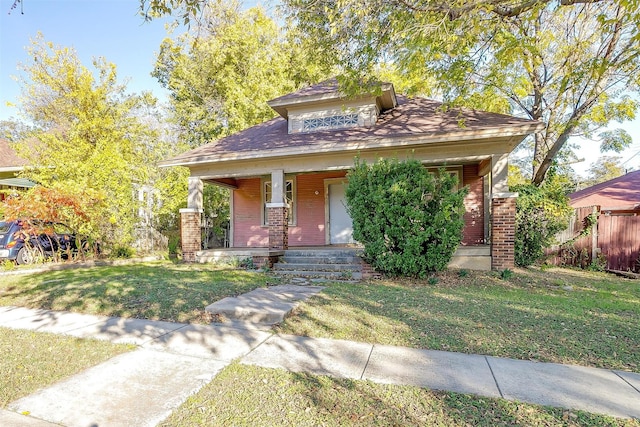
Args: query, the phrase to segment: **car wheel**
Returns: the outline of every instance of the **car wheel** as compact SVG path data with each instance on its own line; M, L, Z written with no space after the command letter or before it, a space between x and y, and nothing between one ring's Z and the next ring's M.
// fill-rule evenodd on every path
M31 264L35 262L41 254L39 250L35 248L30 248L24 247L19 250L17 255L16 262L20 265Z

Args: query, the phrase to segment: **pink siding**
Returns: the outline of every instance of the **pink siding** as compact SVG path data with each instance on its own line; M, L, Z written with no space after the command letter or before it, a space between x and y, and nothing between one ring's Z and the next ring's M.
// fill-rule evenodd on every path
M464 201L465 209L464 217L465 225L463 231L463 245L475 245L484 243L484 209L483 178L478 175L478 164L473 165L467 165L463 166L463 185L469 187L469 192Z
M290 226L289 231L289 242L290 246L314 246L326 244L325 231L325 210L324 179L338 176L344 176L344 173L323 174L306 174L297 176L296 182L297 196L297 221L296 226Z
M345 177L346 171L337 171L314 174L304 174L296 176L296 226L289 226L289 246L308 246L325 245L325 210L324 179ZM261 214L262 206L260 178L238 179L238 189L233 191L234 247L268 247L268 228L261 226Z
M261 178L254 178L250 179L237 179L238 188L233 191L233 247L268 247L268 228L261 226L262 203L261 194Z
M297 175L296 180L296 226L289 226L289 246L314 246L326 244L325 227L325 204L324 179L345 177L346 171ZM256 178L237 180L238 188L233 191L233 241L234 247L268 247L268 228L261 225L262 200L261 195L261 178ZM463 169L463 185L469 186L469 193L465 199L465 225L463 233L463 245L481 244L484 242L484 216L483 178L478 176L478 165L466 165Z

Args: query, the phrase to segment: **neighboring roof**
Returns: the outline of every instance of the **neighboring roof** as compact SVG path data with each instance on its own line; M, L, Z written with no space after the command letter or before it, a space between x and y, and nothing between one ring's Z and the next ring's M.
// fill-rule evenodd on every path
M23 168L27 164L26 160L18 156L14 150L10 147L9 141L0 138L0 171L17 171Z
M582 207L598 205L602 208L629 209L640 208L640 169L593 186L573 193L569 195L571 207Z
M288 108L293 107L301 107L312 103L323 102L341 99L349 99L341 92L337 78L333 78L320 83L303 88L295 92L267 101L267 104L277 112L282 117L288 119ZM376 97L383 111L384 110L394 108L397 104L396 94L392 84L381 82L379 84L380 94ZM364 95L369 98L372 95Z
M302 150L321 153L343 151L357 143L358 149L373 148L405 143L408 139L435 142L457 140L467 140L530 134L544 126L541 122L499 114L467 109L456 109L442 110L442 103L422 98L407 98L397 95L397 107L382 113L374 126L289 134L286 120L279 117L161 162L162 166L192 165L210 162L279 156Z

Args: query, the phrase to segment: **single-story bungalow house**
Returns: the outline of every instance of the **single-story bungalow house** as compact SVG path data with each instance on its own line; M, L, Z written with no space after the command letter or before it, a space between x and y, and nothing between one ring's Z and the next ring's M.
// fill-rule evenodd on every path
M507 192L508 154L528 135L542 128L544 123L505 115L465 109L447 109L439 102L422 98L409 98L396 94L392 84L382 83L377 93L347 97L340 90L335 78L268 101L268 105L278 113L279 117L163 161L160 166L186 166L190 169L188 204L181 212L183 257L188 261L201 261L208 255L201 250L200 232L203 183L223 186L231 189L231 216L229 250L244 250L258 263L272 263L289 248L357 245L352 236L352 222L345 206L345 184L356 155L370 164L380 158L418 159L428 168L444 167L459 178L459 185L470 187L465 202L466 211L463 243L450 265L465 268L500 269L513 267L515 194Z
M27 165L27 161L17 155L17 154L12 148L7 140L0 138L0 201L4 200L8 191L18 191L25 190L34 186L35 184L28 180L17 177L17 174Z

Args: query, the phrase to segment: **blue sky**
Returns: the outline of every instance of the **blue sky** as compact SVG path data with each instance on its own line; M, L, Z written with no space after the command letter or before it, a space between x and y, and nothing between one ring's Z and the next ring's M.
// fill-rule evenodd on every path
M46 40L60 46L74 47L82 63L90 69L93 57L104 57L108 61L116 64L120 81L128 79L127 87L130 92L138 93L144 90L151 90L159 98L164 97L164 91L150 74L161 42L166 36L165 23L172 22L171 17L146 23L137 15L139 0L23 0L23 15L19 7L9 12L14 0L0 0L0 120L17 116L15 108L6 107L7 102L15 103L20 93L20 87L10 76L18 74L17 63L29 61L25 49L40 30ZM585 158L584 162L574 165L576 172L583 173L600 154L594 142L581 143L578 155ZM631 148L622 153L623 160L627 160L640 151L640 118L633 122L620 125L634 136L634 142ZM627 162L625 166L635 169L640 168L640 153ZM248 7L257 3L268 4L274 1L262 1L243 1L244 6Z
M143 90L152 90L158 96L162 96L162 88L150 74L153 69L154 59L163 38L167 36L164 26L167 19L146 23L137 14L138 0L23 0L23 15L19 6L9 14L13 0L0 0L0 119L5 119L16 115L16 109L5 106L7 102L16 102L20 92L20 86L10 77L19 73L17 66L19 62L26 63L28 59L26 48L39 31L43 34L45 39L57 45L75 48L81 61L87 68L92 69L91 59L95 57L103 57L117 66L119 80L129 79L127 86L130 92L139 92Z

